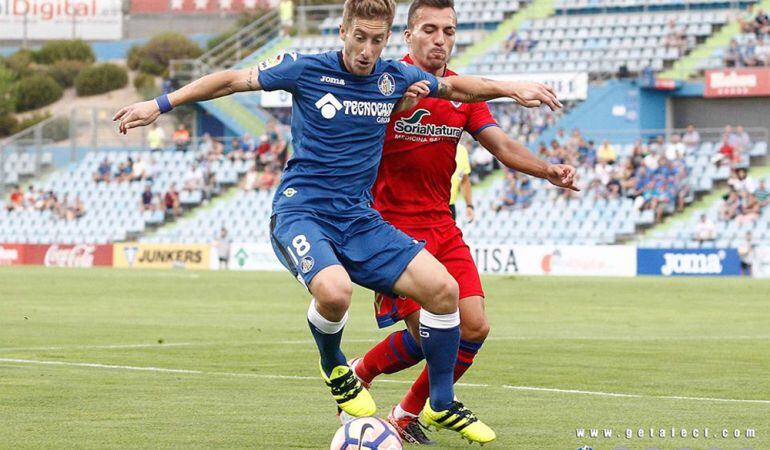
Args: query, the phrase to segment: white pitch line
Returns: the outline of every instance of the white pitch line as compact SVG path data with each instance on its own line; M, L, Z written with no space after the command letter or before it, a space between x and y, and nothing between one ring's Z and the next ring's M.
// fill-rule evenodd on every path
M596 341L629 341L633 342L637 341L641 342L656 341L708 341L731 340L769 340L770 336L742 336L666 336L656 337L652 336L648 337L640 336L618 336L614 337L600 336L514 336L488 337L485 342L496 341L526 341L559 340ZM305 340L258 341L254 343L273 345L301 345L315 343L311 340L307 339ZM386 337L384 336L380 339L371 338L363 339L343 339L343 343L370 343L379 342Z
M105 369L183 374L208 375L269 379L312 381L318 381L318 377L313 377L271 374L262 374L227 372L209 372L198 370L165 368L138 366L101 364L97 363L56 361L0 358L0 363L8 363L12 365L22 364L81 367ZM672 396L663 396L578 390L536 387L526 386L496 385L469 383L456 383L459 387L490 388L496 387L509 390L541 392L610 397L692 401L711 402L725 402L770 405L770 400L752 399L735 399L704 397ZM412 381L394 380L378 380L378 383L403 384L412 384Z
M98 349L124 349L157 348L170 347L191 346L200 345L202 344L188 343L168 343L160 344L156 343L154 344L125 344L103 345L97 345L61 346L39 347L9 348L4 348L0 347L0 352L31 351L62 350L75 350ZM211 344L203 344L207 346Z
M557 393L587 395L594 396L617 397L627 398L660 399L685 400L696 401L721 402L751 403L764 404L770 404L770 400L738 399L732 399L705 397L671 396L661 396L634 394L618 393L564 389L549 388L522 386L503 385L502 387L509 390L526 391L546 392Z

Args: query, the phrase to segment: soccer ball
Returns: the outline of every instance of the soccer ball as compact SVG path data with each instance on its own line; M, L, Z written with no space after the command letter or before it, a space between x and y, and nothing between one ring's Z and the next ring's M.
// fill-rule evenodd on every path
M344 424L336 431L329 450L403 450L402 440L399 435L392 426L385 421L377 417L365 417L352 420Z

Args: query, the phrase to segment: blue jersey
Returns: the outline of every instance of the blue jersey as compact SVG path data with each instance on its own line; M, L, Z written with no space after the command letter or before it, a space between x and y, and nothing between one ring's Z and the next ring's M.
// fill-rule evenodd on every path
M259 63L259 81L264 91L285 90L293 94L292 125L293 156L288 162L273 202L273 214L295 211L311 211L334 217L353 217L372 212L371 206L372 198L371 190L377 176L387 125L394 107L412 84L425 79L430 82L431 97L437 93L438 82L435 77L411 65L391 60L378 60L371 75L357 77L346 70L340 52L329 52L315 55L284 54L271 61Z

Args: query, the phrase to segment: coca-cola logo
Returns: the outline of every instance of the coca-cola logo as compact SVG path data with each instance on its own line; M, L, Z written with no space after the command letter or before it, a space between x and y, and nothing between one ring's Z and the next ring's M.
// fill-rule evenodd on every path
M53 245L47 249L44 259L44 265L47 267L93 267L94 263L94 253L97 248L93 245L76 245L70 248L63 248L57 245Z

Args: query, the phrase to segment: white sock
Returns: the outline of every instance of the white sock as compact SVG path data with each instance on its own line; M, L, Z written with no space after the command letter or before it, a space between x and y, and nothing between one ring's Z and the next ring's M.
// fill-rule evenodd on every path
M393 413L396 419L404 418L408 417L409 418L414 418L419 416L410 413L406 411L398 404L394 409Z
M456 327L460 325L460 321L459 310L453 313L447 314L434 314L424 309L420 309L420 319L419 317L420 324L433 329L448 329Z
M338 322L331 321L323 317L318 311L316 307L316 300L313 298L310 304L307 315L308 321L315 326L318 331L325 334L335 334L344 328L348 318L348 313L346 312L342 319Z

